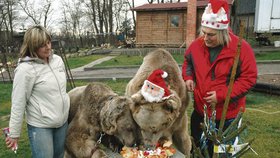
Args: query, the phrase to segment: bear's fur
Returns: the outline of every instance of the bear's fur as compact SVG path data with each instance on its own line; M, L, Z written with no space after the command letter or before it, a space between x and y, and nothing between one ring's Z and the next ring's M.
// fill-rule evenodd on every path
M184 154L189 157L190 153L191 145L190 137L188 133L188 123L187 118L186 107L188 106L189 100L188 94L183 80L178 65L169 52L163 49L157 49L144 57L143 62L133 79L131 79L126 88L126 95L131 96L135 102L135 106L131 109L133 117L136 122L141 130L142 143L146 146L151 147L155 146L158 142L160 143L166 140L172 140L174 145ZM144 82L152 72L157 69L161 69L167 72L168 74L167 78L165 78L167 85L169 85L172 96L169 98L161 102L155 102L151 103L146 101L143 97L140 92L142 86Z
M134 145L136 142L136 124L132 117L130 109L134 104L131 98L123 96L119 96L115 93L107 86L101 83L91 83L85 87L81 87L72 91L76 91L76 93L73 92L69 93L71 105L75 109L79 109L76 113L72 108L72 112L77 114L72 114L73 118L69 125L65 143L66 149L65 157L90 157L94 158L107 157L105 152L101 148L97 147L100 142L97 141L101 138L101 134L104 133L108 137L113 137L112 139L117 138L123 145L130 146ZM101 143L103 144L104 139L101 139Z
M80 102L80 100L84 91L86 87L87 86L81 86L77 87L68 92L68 94L70 98L70 106L68 119L68 123L70 123L74 117L78 110L78 108L82 102Z

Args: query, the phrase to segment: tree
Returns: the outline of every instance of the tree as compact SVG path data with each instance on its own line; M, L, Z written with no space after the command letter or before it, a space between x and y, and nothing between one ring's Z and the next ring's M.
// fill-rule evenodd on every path
M64 16L63 19L64 26L70 30L71 30L71 36L73 40L72 41L78 48L78 45L81 45L83 47L84 45L82 37L83 33L83 28L82 26L83 20L86 21L83 17L85 7L83 2L78 0L74 1L64 0L62 3L64 8L63 13ZM80 41L79 43L76 41L77 37L78 36Z
M136 23L135 12L136 11L132 10L132 15L133 23L134 27L133 25L133 30L136 30ZM134 3L135 5L134 0L132 0L131 4L128 2L130 9L134 8L135 7Z
M174 0L157 0L157 3L173 3L173 1ZM154 3L155 0L148 0L146 1L150 4ZM174 2L175 3L180 2L180 0L176 0L178 1Z
M3 6L1 7L0 20L0 32L4 31L5 32L4 36L2 33L0 40L0 41L2 41L1 45L2 44L5 48L7 52L7 46L12 46L14 42L13 41L13 37L15 21L17 17L16 14L15 10L16 6L16 1L14 0L3 0Z
M50 15L53 11L52 6L52 1L54 0L44 0L36 3L36 1L34 0L20 0L19 5L23 11L26 15L27 16L26 19L30 18L32 20L35 25L39 25L43 24L43 25L46 29L48 26L49 21L50 21L49 17Z

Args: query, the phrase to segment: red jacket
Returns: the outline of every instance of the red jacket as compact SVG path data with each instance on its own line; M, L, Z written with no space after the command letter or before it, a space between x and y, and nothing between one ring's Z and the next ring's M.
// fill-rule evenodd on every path
M204 111L203 108L206 104L208 108L208 115L211 116L211 109L209 105L203 98L207 96L206 92L212 91L216 91L217 100L218 102L216 105L216 119L220 121L221 117L224 103L227 94L230 77L235 55L237 50L238 41L238 37L234 34L230 33L231 40L229 46L225 46L217 57L215 61L211 64L209 58L209 52L207 47L204 43L203 38L199 38L194 41L189 47L186 51L184 56L185 58L184 62L182 66L182 75L184 80L194 80L195 84L194 95L194 107L196 111L202 115ZM236 117L241 107L245 110L245 96L252 87L256 84L257 72L257 68L253 50L247 42L243 40L242 43L239 61L231 95L231 98L226 117L226 119L230 119Z

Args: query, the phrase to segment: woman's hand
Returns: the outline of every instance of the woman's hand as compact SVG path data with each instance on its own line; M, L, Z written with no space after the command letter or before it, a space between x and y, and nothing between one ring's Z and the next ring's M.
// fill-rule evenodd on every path
M217 103L216 91L209 91L211 92L207 92L207 96L203 98L206 100L205 101L211 105L212 105Z
M17 150L18 138L12 138L8 136L7 135L5 142L6 140L6 143L7 147L14 151L16 151Z
M186 80L185 83L188 91L194 91L194 84L193 80Z

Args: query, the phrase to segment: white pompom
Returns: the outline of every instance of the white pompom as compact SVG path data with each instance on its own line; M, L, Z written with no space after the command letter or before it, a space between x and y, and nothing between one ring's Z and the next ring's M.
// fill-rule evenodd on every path
M168 73L164 71L162 75L162 78L166 78L168 75Z

